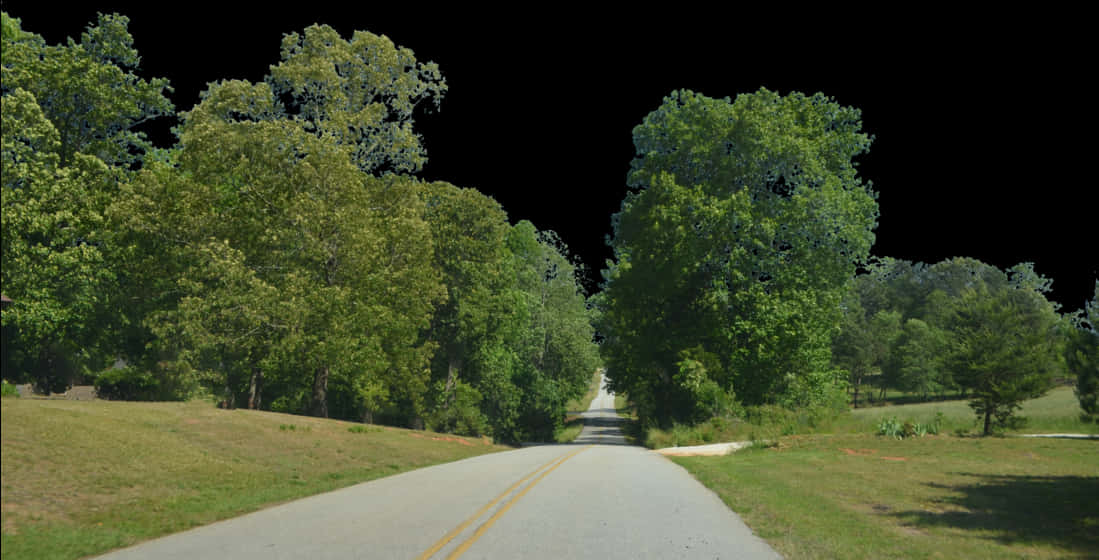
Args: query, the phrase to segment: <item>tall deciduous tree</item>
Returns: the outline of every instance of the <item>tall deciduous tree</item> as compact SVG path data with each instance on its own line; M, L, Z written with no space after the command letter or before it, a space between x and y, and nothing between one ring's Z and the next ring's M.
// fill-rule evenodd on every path
M7 30L3 48L2 90L5 96L19 88L34 94L46 117L57 129L59 164L68 167L77 152L92 155L111 165L128 165L140 160L151 147L145 137L135 128L148 120L173 113L174 107L164 94L171 90L166 79L158 78L146 80L135 73L141 61L128 28L129 18L116 14L100 14L95 25L89 25L78 43L70 38L66 45L48 45L38 36L17 30Z
M432 349L419 338L443 292L438 269L433 266L431 235L418 182L396 175L380 177L364 172L361 143L371 142L371 154L384 153L389 166L416 166L416 157L371 135L343 135L333 132L349 127L365 130L375 126L372 113L347 113L348 101L312 82L323 77L355 76L354 92L365 96L372 76L377 77L380 103L402 104L381 76L402 73L406 59L389 60L366 51L350 58L318 47L343 41L330 28L313 26L306 31L306 53L286 47L283 67L273 67L267 82L227 81L213 84L181 124L178 169L156 164L136 181L134 195L121 201L116 216L132 216L134 232L150 232L164 243L166 255L180 254L192 267L181 271L179 283L185 296L161 318L166 327L191 336L192 356L219 355L190 366L214 367L229 396L259 386L266 385L274 394L266 401L277 409L357 418L397 401L415 416L423 415L429 374L427 364ZM227 324L219 320L224 308L240 307L241 320ZM201 273L220 266L234 282L225 282ZM232 374L243 355L247 376Z
M860 131L860 113L819 94L809 97L796 93L785 96L763 89L730 101L677 90L633 131L637 152L628 181L633 188L614 219L615 261L606 272L600 331L605 335L604 354L613 386L637 400L642 415L662 421L677 417L682 388L674 382L681 351L697 347L719 358L706 376L747 403L779 402L794 406L825 401L833 396L835 377L829 366L829 348L843 290L857 263L868 258L878 210L871 189L858 178L852 158L866 151L871 139Z
M109 365L121 351L117 335L126 318L118 287L126 282L118 265L121 259L104 211L133 164L142 158L149 145L133 128L142 122L173 111L163 94L169 87L164 79L144 80L135 74L139 61L125 17L100 15L97 24L89 26L78 43L70 39L66 45L48 45L41 37L21 29L20 21L3 14L2 25L3 163L3 249L0 285L17 303L4 314L5 337L19 343L6 343L6 365L52 389L59 390L85 373L93 373Z

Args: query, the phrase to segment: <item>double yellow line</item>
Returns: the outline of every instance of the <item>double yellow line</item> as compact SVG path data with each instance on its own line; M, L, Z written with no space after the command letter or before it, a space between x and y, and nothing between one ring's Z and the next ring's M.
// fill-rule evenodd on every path
M550 473L566 461L590 447L590 444L561 458L556 458L536 469L515 483L491 501L438 541L420 556L418 560L427 560L443 548L489 510L534 476L539 475L532 482L516 494L495 513L484 522L467 540L463 542L448 556L448 560L456 559L469 549L486 531L524 495Z

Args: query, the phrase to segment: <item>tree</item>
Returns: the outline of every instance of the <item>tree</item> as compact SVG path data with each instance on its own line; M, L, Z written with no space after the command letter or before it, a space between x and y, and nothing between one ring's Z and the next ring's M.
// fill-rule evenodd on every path
M80 43L70 40L67 45L47 45L41 37L21 29L20 22L4 13L2 18L3 168L3 249L0 285L17 303L4 314L5 349L13 349L6 362L24 377L37 380L43 388L59 390L88 374L94 374L125 353L119 339L127 320L125 307L119 304L120 286L126 285L111 224L104 213L132 165L140 161L149 145L133 128L142 122L172 112L172 106L162 94L168 88L166 80L145 81L135 75L139 60L124 17L100 15L97 25L89 26Z
M889 355L890 348L900 332L901 324L900 314L895 311L881 310L868 317L857 299L857 291L853 293L845 303L844 315L839 330L832 342L832 355L833 363L848 372L848 379L853 392L853 406L858 408L860 388L865 378L875 371L882 369Z
M498 429L517 414L519 396L511 382L511 371L489 370L482 358L500 353L487 351L489 347L502 344L503 331L518 321L518 297L506 242L509 229L506 213L495 200L473 189L461 189L447 183L436 182L424 185L425 215L434 239L433 263L441 271L448 298L435 309L427 337L437 348L432 363L434 389L431 422L433 429L470 433L484 429ZM508 380L492 392L493 403L481 403L486 376L503 376ZM463 410L463 405L474 409Z
M837 378L829 363L831 336L839 317L839 302L856 265L868 257L878 210L871 190L857 176L852 158L866 151L871 140L860 131L860 113L819 94L809 97L796 93L784 96L763 89L735 100L713 99L687 91L675 91L633 131L637 155L631 166L629 192L613 222L615 260L605 272L599 331L605 336L604 355L613 387L637 401L641 415L663 422L680 416L682 391L674 381L682 351L697 347L719 358L705 375L749 405L774 402L795 406L822 403L834 398Z
M102 251L104 221L98 206L98 193L110 179L107 167L95 157L77 153L68 167L60 165L58 132L43 114L32 93L18 89L2 97L3 142L0 167L2 177L0 227L2 242L0 286L16 303L3 314L5 341L6 365L15 366L15 377L36 382L43 390L62 391L83 375L107 366L102 348L102 330L97 328L107 310L102 303L109 299L116 279Z
M314 25L305 29L303 34L291 33L283 38L280 63L272 66L267 80L276 96L291 97L290 114L308 123L308 130L319 135L331 135L341 144L350 147L353 160L363 172L378 174L385 172L414 173L419 171L427 159L418 134L413 129L415 109L425 101L433 101L437 108L448 87L435 63L419 63L410 49L395 46L388 38L365 31L355 31L350 41L342 38L337 31L326 25Z
M6 20L14 21L14 29L6 30L3 47L3 96L22 88L34 95L45 116L57 129L59 164L65 168L70 165L76 153L93 155L109 165L126 167L141 160L152 147L137 127L150 119L173 114L175 108L163 94L171 89L167 80L158 77L148 81L136 75L140 59L128 29L129 18L117 14L99 15L96 25L89 25L78 43L70 38L66 45L49 46L38 36L18 29L18 20L12 20L5 15Z
M556 429L563 424L568 400L582 395L599 364L590 315L580 283L581 269L569 260L568 248L553 231L538 231L529 221L521 221L512 228L507 243L515 259L518 284L525 306L524 323L518 331L518 354L522 362L515 382L522 396L520 410L522 426L526 436L539 440L551 440Z
M1099 282L1096 282L1095 292L1091 301L1086 304L1085 309L1078 312L1071 317L1071 326L1068 331L1065 356L1069 371L1077 376L1075 391L1086 418L1092 420L1099 419Z
M954 385L949 373L943 366L942 357L946 344L946 333L919 319L913 318L905 322L888 355L888 359L884 362L883 373L890 385L904 391L920 393L926 400L930 392L940 392Z
M443 292L438 269L432 265L432 242L418 181L394 174L379 177L364 172L364 162L383 153L386 165L402 168L418 165L418 153L369 133L340 134L338 130L375 130L378 107L391 102L399 114L406 100L391 88L412 86L402 77L407 58L390 60L364 47L348 56L347 46L331 28L312 26L304 38L284 41L283 63L261 84L235 80L212 84L179 126L180 148L172 161L150 166L135 182L134 194L120 201L114 215L127 218L135 241L143 237L158 239L166 261L178 256L188 266L179 271L177 292L186 295L160 314L160 331L184 334L178 369L205 369L200 378L217 380L213 388L230 400L244 392L274 409L361 419L382 408L403 408L411 419L424 415L430 374L427 365L434 348L420 336ZM321 78L353 81L342 86L364 96L377 86L378 105L366 112L348 112L348 102L331 83L313 83ZM222 321L228 308L242 313L234 321ZM265 386L269 398L255 398L259 386ZM224 275L209 277L207 270L224 270Z
M1049 287L1045 281L1038 285L1026 282L1025 277L1017 267L1010 279L1004 274L988 274L988 281L964 288L958 298L951 303L948 318L952 343L947 355L947 362L958 384L972 392L970 404L983 423L983 433L988 436L995 427L1011 426L1013 416L1022 401L1040 396L1051 388L1053 377L1060 368L1057 327L1058 319L1053 305L1045 299L1040 286Z

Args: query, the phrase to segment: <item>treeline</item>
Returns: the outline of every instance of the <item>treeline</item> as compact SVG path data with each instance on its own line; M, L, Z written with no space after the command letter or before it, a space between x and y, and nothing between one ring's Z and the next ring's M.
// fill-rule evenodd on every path
M859 178L854 158L868 150L872 138L862 132L860 110L840 105L824 95L780 94L763 89L731 99L714 99L686 90L674 92L633 131L636 154L629 177L630 190L614 220L614 260L605 272L597 329L606 337L601 348L613 388L628 393L644 423L658 425L753 415L752 409L777 406L817 417L848 409L849 394L858 404L869 376L882 380L880 386L928 395L948 391L965 391L988 433L995 424L1008 424L1020 401L1045 393L1057 377L1076 374L1078 395L1085 414L1096 414L1099 301L1094 298L1085 311L1063 316L1045 296L1051 284L1026 263L1005 272L971 259L955 259L929 266L891 259L871 260L870 252L879 215L874 190Z
M178 114L177 145L165 151L151 146L138 127L150 118L175 114L163 80L137 77L138 58L124 16L101 16L79 40L52 47L3 14L3 292L15 302L3 312L4 377L56 390L81 379L94 381L103 395L121 398L176 399L208 394L229 405L496 436L503 441L550 438L563 420L566 400L581 395L599 363L590 316L579 282L581 273L559 238L524 221L511 226L498 202L474 190L414 178L427 159L412 122L417 106L437 104L448 88L438 68L382 37L360 30L349 41L325 25L284 36L280 60L261 83L233 80L211 83L196 106Z
M932 395L957 394L969 398L987 433L995 425L1010 425L1013 413L1022 401L1042 394L1057 381L1075 378L1084 413L1095 414L1097 373L1095 360L1099 339L1094 328L1099 310L1099 287L1086 309L1062 316L1058 305L1046 299L1053 282L1039 275L1030 263L1021 263L1006 271L970 258L954 258L930 265L883 257L870 264L864 274L856 276L842 304L844 317L832 344L833 364L847 372L854 405L874 396L872 391L900 390L927 398Z

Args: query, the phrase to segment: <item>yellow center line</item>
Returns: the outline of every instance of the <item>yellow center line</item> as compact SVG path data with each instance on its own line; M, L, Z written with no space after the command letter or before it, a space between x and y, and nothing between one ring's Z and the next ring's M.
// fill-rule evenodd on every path
M442 538L418 558L418 560L426 560L444 547L454 538L495 505L528 480L547 467L556 462L559 464L583 450L582 449L563 458L557 457L536 469L515 483Z
M592 446L590 445L570 454L562 459L555 465L546 470L537 478L524 488L509 501L498 511L476 530L473 535L459 546L448 556L448 560L452 560L456 559L469 549L489 528L523 496L551 472L560 466L569 459Z

